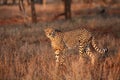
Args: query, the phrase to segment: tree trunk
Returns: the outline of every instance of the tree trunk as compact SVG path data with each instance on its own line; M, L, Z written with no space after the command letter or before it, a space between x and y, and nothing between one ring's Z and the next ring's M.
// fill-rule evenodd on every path
M34 23L38 22L37 21L36 13L34 0L31 0L31 8L32 18L32 22Z
M71 0L64 0L65 9L64 7L65 15L66 20L67 19L70 19L71 17Z
M23 1L25 0L19 0L19 9L22 13L23 14L24 22L25 24L27 21L27 16L25 8L25 5Z
M25 12L25 8L24 5L23 0L19 0L19 10L23 12Z

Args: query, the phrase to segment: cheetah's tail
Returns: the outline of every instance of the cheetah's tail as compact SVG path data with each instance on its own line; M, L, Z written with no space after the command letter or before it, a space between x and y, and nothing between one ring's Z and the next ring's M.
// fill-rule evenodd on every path
M102 54L106 53L108 50L109 49L105 48L102 49L97 46L96 42L94 37L92 37L92 45L94 49L98 52Z

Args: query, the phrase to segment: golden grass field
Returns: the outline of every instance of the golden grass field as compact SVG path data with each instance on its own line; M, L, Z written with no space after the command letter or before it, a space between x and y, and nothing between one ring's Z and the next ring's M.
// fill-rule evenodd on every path
M26 26L21 24L8 25L0 26L0 80L55 80L53 79L60 80L120 80L120 27L119 22L120 24L120 19L116 17L116 18L112 17L104 18L99 17L88 18L84 18L78 17L79 18L74 18L71 20L66 21L60 20L52 22L44 23L30 24L30 26ZM106 46L108 47L108 55L103 58L94 66L92 66L88 61L88 64L83 64L82 61L78 62L79 55L78 52L74 51L69 51L67 52L66 61L66 66L59 67L59 74L55 74L55 63L54 52L51 47L49 39L46 37L43 30L48 27L51 26L51 27L59 29L63 31L67 31L80 28L80 27L84 25L86 25L87 28L96 34L96 37L99 47Z

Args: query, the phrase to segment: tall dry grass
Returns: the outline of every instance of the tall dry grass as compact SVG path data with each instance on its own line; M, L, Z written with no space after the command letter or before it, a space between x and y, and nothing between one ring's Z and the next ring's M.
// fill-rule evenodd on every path
M84 64L84 60L78 61L79 57L79 56L76 51L68 51L65 60L65 65L63 66L59 66L59 71L56 75L55 64L54 52L52 49L50 45L50 41L45 37L43 30L44 26L48 25L49 24L54 26L52 27L56 27L56 26L60 29L66 32L68 27L70 30L76 28L80 28L75 26L80 26L79 22L80 23L84 24L85 23L89 24L90 19L89 21L86 21L79 19L81 20L75 20L63 22L64 21L56 22L52 23L36 24L31 25L31 27L25 27L20 25L16 25L12 26L11 25L2 27L1 25L0 30L0 80L120 80L120 45L120 39L115 37L113 33L117 33L119 37L119 32L117 32L119 28L120 27L112 27L113 29L112 33L110 34L111 30L109 33L109 28L105 25L107 27L100 27L102 28L96 27L90 26L94 32L97 32L99 36L96 37L99 46L102 47L102 46L106 47L107 45L108 49L108 53L100 58L99 58L98 62L96 62L95 66L91 65L90 61L87 62L89 63ZM96 26L96 24L93 25ZM102 35L99 34L101 33Z

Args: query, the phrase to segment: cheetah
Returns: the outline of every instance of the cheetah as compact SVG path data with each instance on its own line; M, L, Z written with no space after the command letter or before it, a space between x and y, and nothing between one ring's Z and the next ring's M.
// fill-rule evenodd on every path
M45 35L50 39L51 43L51 45L53 49L55 52L56 62L62 63L64 60L64 56L62 56L63 60L61 62L60 60L60 56L65 54L66 49L72 49L78 47L79 47L79 51L80 57L82 57L88 53L89 56L92 57L91 54L89 54L90 53L92 52L88 52L91 50L88 50L91 45L94 49L96 51L101 54L104 54L107 50L107 48L100 49L102 48L97 47L97 45L95 41L95 39L91 32L90 32L84 28L79 29L66 32L63 32L59 30L52 28L46 28L45 30L44 28Z

